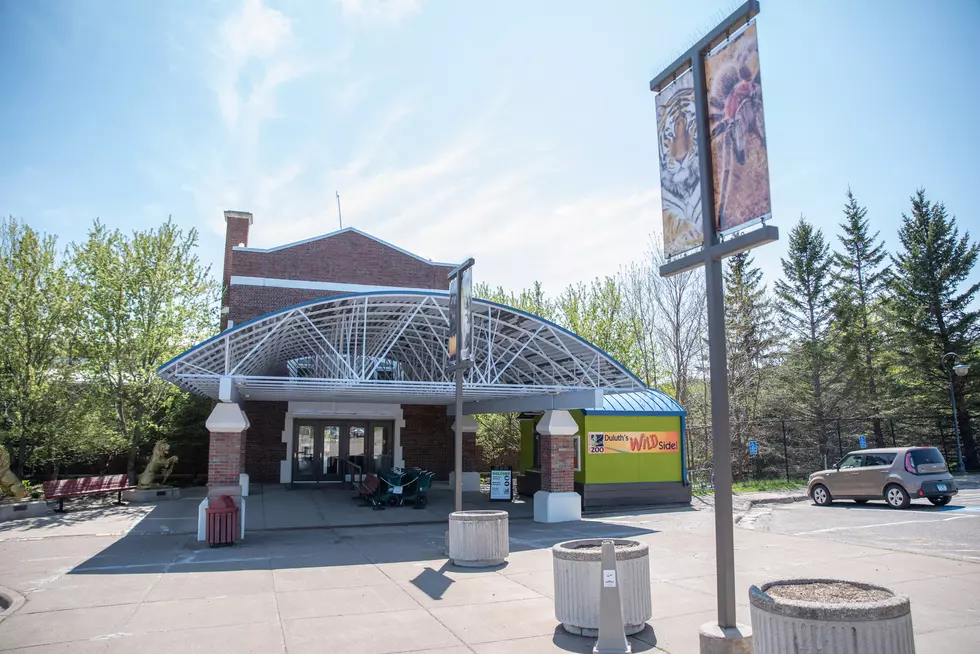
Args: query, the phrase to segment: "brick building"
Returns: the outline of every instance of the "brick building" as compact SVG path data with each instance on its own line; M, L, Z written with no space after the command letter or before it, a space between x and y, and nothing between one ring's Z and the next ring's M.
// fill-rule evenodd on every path
M239 473L247 473L252 481L300 486L341 483L389 467L420 466L453 483L455 376L448 370L449 274L455 264L433 262L353 228L267 249L249 247L252 214L227 210L221 332L162 366L160 376L192 392L221 400L208 422L211 438L209 484L215 492L235 494ZM465 373L463 388L463 489L478 489L474 414L524 410L545 415L538 423L543 443L541 501L543 518L578 514L580 497L573 492L572 437L577 428L566 409L602 408L604 393L646 392L641 382L618 362L576 335L538 317L488 301L472 299L474 363Z

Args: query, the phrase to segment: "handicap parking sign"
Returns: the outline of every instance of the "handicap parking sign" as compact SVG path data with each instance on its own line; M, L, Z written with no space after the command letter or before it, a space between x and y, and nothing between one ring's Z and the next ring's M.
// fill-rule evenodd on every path
M749 441L749 454L752 455L758 455L758 446L757 441L752 440L754 441Z
M860 435L859 438L859 446L861 449L865 449L867 447L866 438L864 435Z

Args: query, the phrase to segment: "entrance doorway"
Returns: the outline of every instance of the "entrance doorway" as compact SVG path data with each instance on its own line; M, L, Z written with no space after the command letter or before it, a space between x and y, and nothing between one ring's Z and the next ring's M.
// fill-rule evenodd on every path
M393 421L315 419L294 419L292 483L305 483L356 482L369 473L375 473L393 466Z

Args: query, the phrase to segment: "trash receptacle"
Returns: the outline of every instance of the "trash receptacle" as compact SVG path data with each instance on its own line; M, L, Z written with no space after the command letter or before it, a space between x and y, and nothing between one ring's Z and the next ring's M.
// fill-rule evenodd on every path
M238 540L239 522L239 510L230 496L224 495L219 497L211 498L209 506L205 511L206 515L206 538L210 547L233 545Z

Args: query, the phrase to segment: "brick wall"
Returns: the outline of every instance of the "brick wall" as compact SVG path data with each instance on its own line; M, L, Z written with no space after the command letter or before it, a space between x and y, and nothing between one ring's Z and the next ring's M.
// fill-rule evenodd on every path
M432 265L353 231L342 232L333 236L270 252L233 251L241 240L241 219L230 219L226 237L224 278L227 285L233 276L420 288L448 290L448 267ZM229 288L225 303L231 310L223 319L223 329L229 318L238 324L255 317L302 302L340 294L334 292L235 285Z
M540 438L541 460L541 490L556 492L572 492L574 488L574 440L572 435L563 436L541 434Z
M233 320L236 325L276 310L285 308L304 302L340 295L341 293L326 291L239 285L235 285L230 288L228 296L231 310L227 317Z
M246 433L246 455L244 459L244 471L250 475L250 481L261 483L280 483L280 462L286 458L286 444L282 442L282 433L285 427L285 419L288 408L288 402L244 402L243 409L251 424Z
M248 245L248 238L251 221L251 214L240 212L225 212L226 226L226 233L222 282L222 306L230 306L230 300L228 293L230 286L230 277L232 273L232 248L241 244ZM223 315L221 321L221 330L226 328L229 315Z
M453 418L447 415L445 406L402 405L405 425L401 430L401 444L406 467L417 466L436 473L436 480L448 480L449 474L454 469L454 432L452 428ZM468 471L480 471L475 435L463 433L463 470Z
M239 484L239 475L242 470L242 452L243 438L241 433L228 433L212 432L210 436L210 446L208 470L208 486Z

